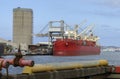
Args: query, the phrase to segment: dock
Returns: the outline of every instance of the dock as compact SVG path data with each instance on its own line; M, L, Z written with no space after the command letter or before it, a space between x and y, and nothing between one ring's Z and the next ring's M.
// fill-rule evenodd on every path
M110 75L111 70L111 66L102 66L100 67L95 67L87 68L73 69L63 70L49 71L36 73L28 74L21 74L13 75L9 76L9 79L104 79L108 76ZM2 79L6 79L6 76L3 76Z
M96 61L86 61L85 63L85 61L81 63L79 63L79 61L74 62L70 62L56 63L52 63L40 64L36 64L32 67L27 67L29 66L24 67L23 72L21 74L17 74L13 75L9 74L8 76L6 75L2 75L1 79L120 79L120 67L109 66L107 61L105 60L98 60Z

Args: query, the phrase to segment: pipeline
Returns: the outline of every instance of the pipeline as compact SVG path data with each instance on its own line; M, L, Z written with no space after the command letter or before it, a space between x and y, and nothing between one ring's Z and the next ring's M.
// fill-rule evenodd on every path
M15 67L20 66L21 67L28 66L32 67L34 65L34 61L30 60L26 60L21 57L23 57L21 53L20 55L19 53L14 56L16 57L12 59L8 59L0 58L0 69L1 71L3 67L4 68L6 69L6 76L7 74L6 79L9 79L9 75L8 70L9 65L13 65ZM2 73L0 73L0 79L1 79L2 75Z
M11 59L5 59L1 57L0 58L0 71L2 68L6 68L6 69L10 66L8 65L13 65L14 67L19 66L21 67L28 66L32 67L34 65L34 61L30 60L26 60L22 58L22 55L18 53L18 54L15 55L15 58Z
M15 67L20 66L21 67L28 66L32 67L34 65L34 61L30 60L26 60L22 58L18 59L19 58L15 58L13 59L6 59L6 61L7 61L11 64L9 65L13 65Z
M11 59L5 59L1 57L0 58L0 70L2 70L2 68L6 68L6 75L7 75L6 79L10 79L7 77L9 77L8 70L9 65L13 65L15 67L19 66L22 67L27 66L32 67L34 65L34 61L30 60L26 60L21 57L23 57L20 51L16 54L15 53L15 58ZM2 75L0 72L0 79L1 79Z
M21 54L19 54L15 55L15 58L11 59L6 59L0 58L0 62L1 64L0 65L5 68L6 67L6 63L10 63L9 64L14 66L15 67L20 66L21 67L28 66L32 67L34 65L34 61L30 60L27 60L23 59Z
M8 68L9 66L9 62L8 61L1 58L0 59L0 70L3 68Z
M84 68L93 67L104 66L108 66L108 61L106 60L96 60L92 61L86 61L82 62L78 61L72 62L68 62L54 63L39 64L36 64L32 67L25 66L22 73L33 74L31 73L38 72L49 71L60 70L71 69Z

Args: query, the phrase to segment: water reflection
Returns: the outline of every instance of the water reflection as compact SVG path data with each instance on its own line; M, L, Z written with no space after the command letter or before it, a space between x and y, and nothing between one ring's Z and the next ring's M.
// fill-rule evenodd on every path
M99 55L95 55L85 56L39 56L41 55L35 56L25 56L22 58L31 60L35 61L36 64L41 63L48 63L57 62L61 62L76 61L81 61L94 60L105 59L109 61L109 65L120 65L119 61L120 63L120 52L103 52ZM12 74L18 74L22 73L23 68L21 67L16 67L10 66L9 69L9 73ZM9 59L14 58L14 56L4 56L4 58ZM6 73L6 70L4 69L2 69L2 73Z

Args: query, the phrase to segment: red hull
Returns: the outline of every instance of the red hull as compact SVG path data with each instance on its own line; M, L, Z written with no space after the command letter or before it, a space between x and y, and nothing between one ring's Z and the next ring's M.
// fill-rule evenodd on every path
M53 51L53 55L58 56L73 56L88 55L99 55L100 53L100 46L96 46L94 42L87 41L85 46L84 44L83 46L83 41L81 40L58 40L54 42Z

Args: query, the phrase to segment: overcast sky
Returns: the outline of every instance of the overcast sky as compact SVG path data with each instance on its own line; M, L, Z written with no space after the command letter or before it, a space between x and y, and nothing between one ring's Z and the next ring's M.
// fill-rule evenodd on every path
M100 38L99 43L103 46L120 46L120 21L120 0L0 0L0 38L3 38L7 40L12 40L13 21L13 8L21 7L22 8L31 8L33 11L33 16L34 22L33 20L34 33L39 33L43 26L44 27L49 21L54 20L63 20L68 24L70 25L79 24L84 20L86 19L87 20L86 24L95 24L95 29L94 29L96 36L97 34ZM34 41L39 42L37 41L41 39L40 38L36 38L35 36Z

